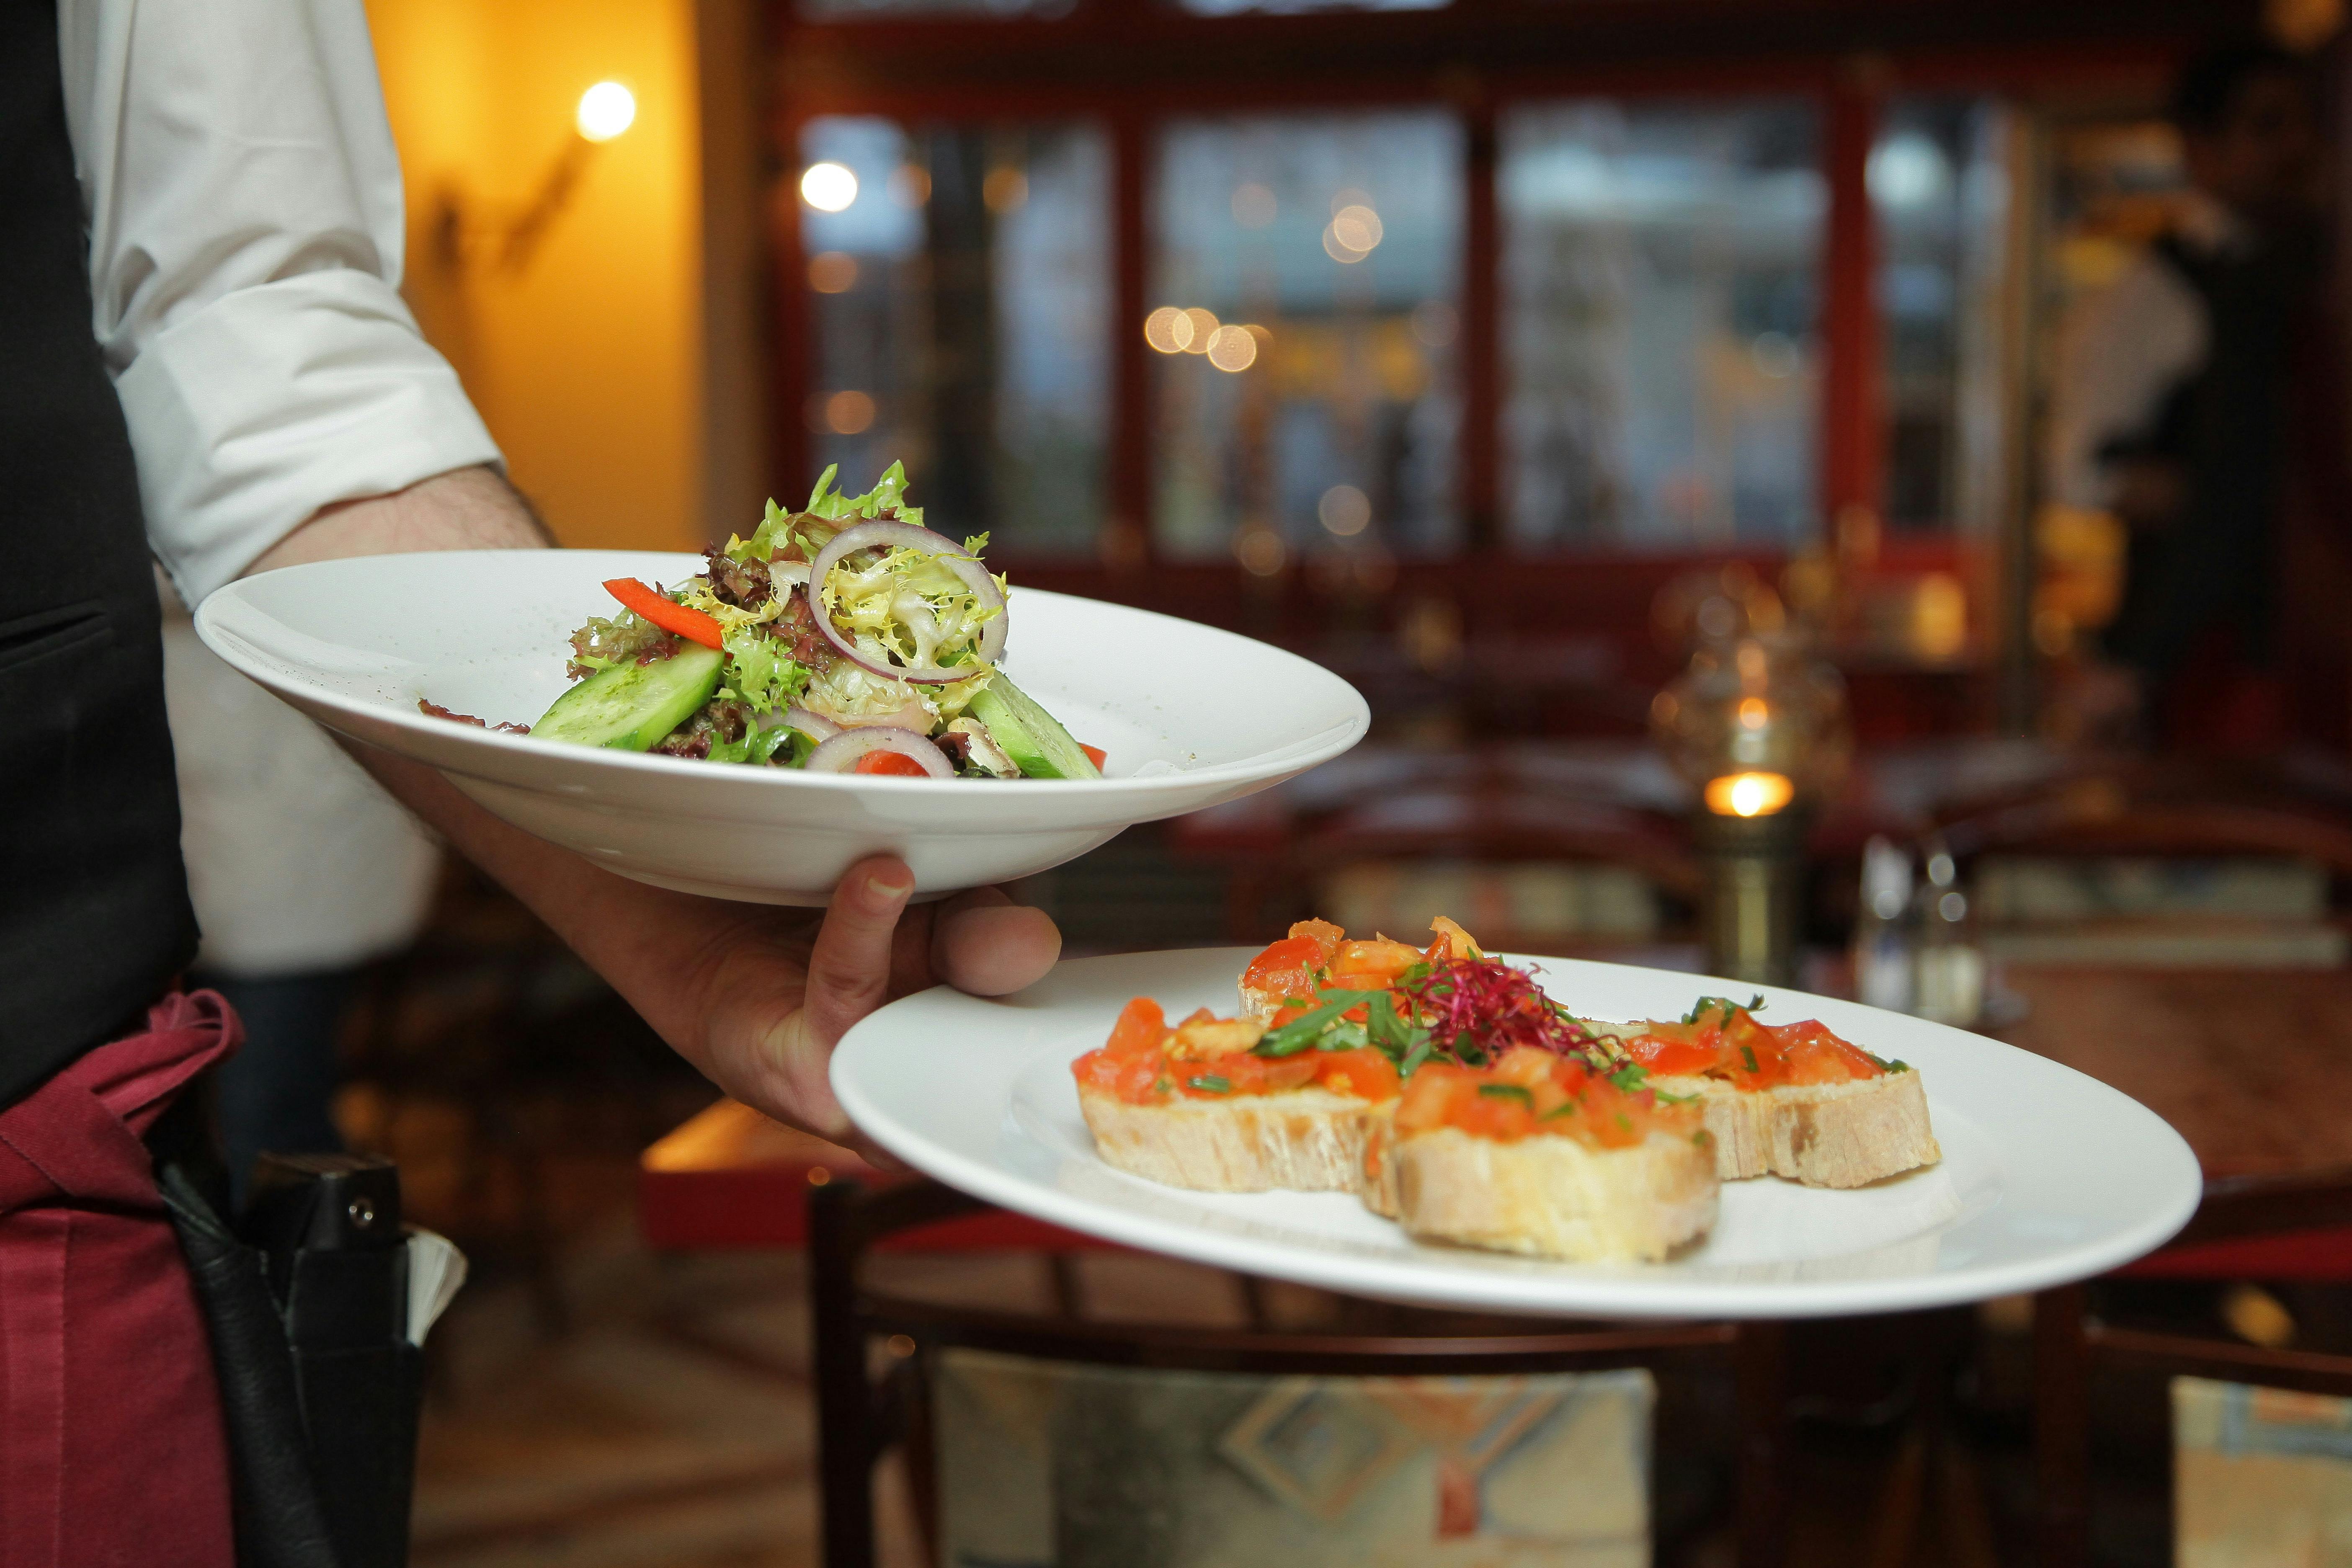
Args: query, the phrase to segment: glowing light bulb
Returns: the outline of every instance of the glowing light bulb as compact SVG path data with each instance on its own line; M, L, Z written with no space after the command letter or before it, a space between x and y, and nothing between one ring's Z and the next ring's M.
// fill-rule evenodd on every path
M800 183L801 196L812 207L821 212L836 213L846 210L857 199L859 184L856 174L844 164L828 161L813 163L804 171Z
M617 81L606 80L594 83L581 95L575 112L575 125L581 136L593 142L603 142L616 138L631 127L636 115L636 103L631 89Z

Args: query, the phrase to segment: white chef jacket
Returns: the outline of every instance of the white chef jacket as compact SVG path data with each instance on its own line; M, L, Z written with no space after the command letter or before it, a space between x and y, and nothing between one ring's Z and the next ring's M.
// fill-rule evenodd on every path
M184 600L198 603L328 503L393 492L437 474L500 458L448 363L424 341L399 292L404 235L403 188L361 0L58 0L60 53L68 129L89 220L93 325L127 418L151 547ZM165 628L166 688L182 785L184 849L208 966L251 976L344 967L405 943L421 920L438 854L415 824L307 721L232 672L198 644L184 616L168 615Z
M68 129L89 219L93 322L128 422L152 548L191 605L229 580L325 504L391 492L452 468L499 461L497 447L446 361L425 342L398 291L405 233L402 184L362 0L58 0L60 49Z
M2045 480L2051 500L2086 510L2108 510L2114 502L2115 477L2100 452L2113 445L2151 437L2171 394L2202 367L2210 352L2210 328L2205 302L2177 268L2150 250L2142 250L2107 287L2089 296L2062 326L2053 394ZM2248 230L2225 207L2200 194L2186 198L2175 229L2184 246L2209 255L2228 255L2252 243Z

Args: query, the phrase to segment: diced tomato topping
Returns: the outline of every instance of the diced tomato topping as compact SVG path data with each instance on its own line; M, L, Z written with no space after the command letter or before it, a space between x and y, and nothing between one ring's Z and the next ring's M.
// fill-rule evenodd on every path
M1879 1076L1885 1070L1866 1053L1834 1035L1818 1021L1808 1021L1778 1027L1785 1055L1789 1082L1799 1084L1820 1084L1850 1081Z
M1382 1053L1368 1047L1339 1052L1305 1051L1280 1058L1261 1057L1245 1050L1213 1055L1172 1057L1168 1053L1179 1029L1192 1024L1219 1022L1208 1008L1201 1008L1171 1029L1158 1002L1139 996L1126 1005L1105 1046L1078 1058L1072 1069L1081 1087L1104 1091L1132 1104L1159 1104L1174 1098L1206 1100L1280 1092L1318 1083L1338 1092L1376 1102L1394 1098L1401 1089L1395 1068Z
M1655 1026L1653 1032L1623 1043L1627 1055L1654 1074L1664 1077L1700 1076L1718 1068L1723 1053L1720 1031L1713 1026Z
M928 775L925 769L914 760L899 753L885 750L868 752L858 759L852 769L854 773L866 774L923 777Z
M1346 936L1342 928L1317 918L1293 923L1286 934L1287 939L1306 939L1315 943L1322 963L1328 963Z
M1314 1061L1318 1085L1335 1092L1377 1103L1394 1098L1402 1087L1396 1068L1386 1056L1376 1049L1360 1048L1355 1050L1301 1053Z
M1282 998L1297 997L1312 1003L1316 989L1314 973L1327 962L1325 953L1311 938L1295 936L1276 942L1261 952L1244 971L1243 986Z
M1136 997L1126 1005L1116 1024L1105 1048L1117 1054L1130 1055L1162 1047L1170 1031L1162 1007L1154 998Z
M1712 1076L1725 1079L1746 1092L1781 1085L1833 1083L1876 1077L1886 1070L1867 1053L1842 1039L1815 1019L1768 1026L1740 1009L1726 1024L1651 1024L1643 1037L1625 1042L1624 1050L1634 1060L1661 1077Z
M1080 742L1079 748L1099 771L1107 760L1107 751Z
M1444 1063L1426 1064L1408 1081L1394 1118L1400 1139L1452 1126L1474 1136L1507 1142L1538 1134L1569 1135L1592 1147L1627 1147L1641 1142L1654 1130L1695 1134L1702 1122L1696 1104L1661 1105L1650 1090L1627 1092L1591 1074L1580 1061L1531 1048L1518 1048L1490 1068L1472 1068Z
M1341 942L1331 963L1333 985L1342 989L1383 989L1391 987L1406 970L1424 961L1421 951L1404 943L1385 939Z

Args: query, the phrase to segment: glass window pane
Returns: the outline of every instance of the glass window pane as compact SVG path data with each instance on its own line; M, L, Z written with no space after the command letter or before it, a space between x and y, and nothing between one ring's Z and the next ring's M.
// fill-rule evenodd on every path
M2007 165L2011 117L1998 105L1980 99L1895 98L1886 105L1866 169L1879 247L1877 293L1883 325L1885 515L1896 528L1985 525L1999 504L2000 450L2000 369L2009 214Z
M1173 123L1160 142L1150 318L1141 326L1158 354L1154 530L1163 552L1194 560L1237 551L1245 565L1268 574L1302 556L1377 586L1397 553L1446 550L1459 536L1454 479L1458 405L1455 363L1464 151L1457 121L1440 111L1229 119Z
M801 195L810 307L813 396L807 413L817 464L840 463L844 485L861 489L893 458L903 459L930 521L950 533L990 531L1009 554L1083 553L1092 550L1102 509L1109 399L1108 140L1094 128L927 126L910 130L879 118L821 118L805 127Z
M1802 541L1816 528L1818 302L1826 188L1819 165L1817 114L1809 103L1775 101L1700 105L1587 100L1525 108L1504 120L1498 191L1505 233L1503 335L1507 361L1507 534L1520 547L1664 549Z

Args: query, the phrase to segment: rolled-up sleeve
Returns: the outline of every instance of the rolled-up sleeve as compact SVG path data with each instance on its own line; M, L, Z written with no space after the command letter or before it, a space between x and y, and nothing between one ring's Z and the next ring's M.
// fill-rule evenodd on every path
M93 328L115 378L135 455L152 548L191 604L228 581L324 505L394 491L451 468L499 461L497 447L447 363L425 341L399 292L404 220L399 166L386 119L362 0L60 0L61 45L69 123L89 219Z

